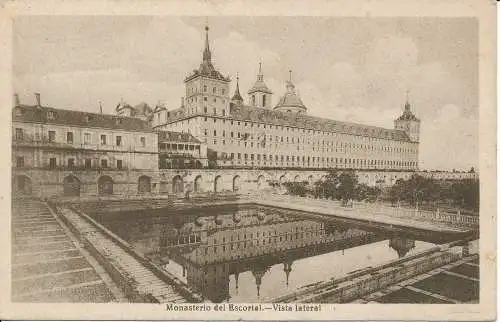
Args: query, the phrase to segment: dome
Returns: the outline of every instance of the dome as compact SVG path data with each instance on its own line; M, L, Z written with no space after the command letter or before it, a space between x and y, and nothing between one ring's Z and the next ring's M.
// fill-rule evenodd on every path
M280 98L277 104L274 109L284 112L288 112L305 113L307 110L300 97L296 94L295 90L295 86L289 81L287 81L286 89L286 93Z
M273 93L267 86L262 79L258 79L253 86L248 92L250 94L254 93L255 92L262 92L270 94L274 94Z

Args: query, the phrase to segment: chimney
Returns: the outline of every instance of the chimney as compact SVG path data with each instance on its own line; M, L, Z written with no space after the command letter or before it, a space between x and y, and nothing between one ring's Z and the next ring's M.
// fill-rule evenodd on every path
M184 97L181 97L181 107L184 107Z
M35 93L36 105L38 108L41 108L40 95L40 93Z
M14 103L15 107L20 106L20 103L19 96L16 92L14 95Z

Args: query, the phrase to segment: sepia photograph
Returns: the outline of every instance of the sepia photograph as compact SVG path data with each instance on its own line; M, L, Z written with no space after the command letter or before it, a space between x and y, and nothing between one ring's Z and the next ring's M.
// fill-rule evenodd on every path
M88 305L145 304L160 308L166 318L222 313L271 315L283 319L300 313L328 319L342 304L361 305L350 313L407 304L423 318L441 307L460 312L462 306L483 312L479 305L491 300L491 291L484 299L481 290L494 288L494 261L480 254L486 242L481 229L486 225L488 249L495 251L495 120L485 125L479 116L496 117L490 105L482 103L481 74L481 28L478 16L419 16L279 15L274 11L262 15L205 13L199 10L194 14L20 14L11 17L11 96L6 123L10 184L8 230L9 275L7 301L15 305ZM377 316L366 311L358 317Z

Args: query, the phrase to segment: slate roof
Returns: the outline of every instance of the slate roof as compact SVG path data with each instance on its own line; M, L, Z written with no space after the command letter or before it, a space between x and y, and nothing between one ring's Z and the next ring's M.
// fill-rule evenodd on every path
M412 141L404 131L354 123L344 122L302 114L283 112L266 108L262 108L244 105L231 104L229 116L216 116L220 118L277 125L295 127L314 130L349 134L377 138L390 139L402 141ZM184 119L191 116L186 114L185 109L179 108L170 112L170 117L168 123L170 123ZM201 116L205 116L205 114L197 114Z
M12 113L12 121L17 122L39 123L48 124L63 125L84 127L131 131L142 132L153 132L148 122L142 120L137 118L119 116L107 114L102 114L52 108L43 106L39 108L36 106L21 105L14 107Z
M158 131L158 142L181 142L185 143L187 142L192 143L196 143L200 144L202 142L197 139L191 134L190 133L186 133L167 131Z
M263 80L259 79L254 83L254 84L252 88L248 91L248 94L251 94L255 92L264 92L269 94L273 94L273 93L267 86Z
M413 121L419 122L420 120L411 112L410 108L410 104L407 102L406 102L404 111L403 114L396 120Z

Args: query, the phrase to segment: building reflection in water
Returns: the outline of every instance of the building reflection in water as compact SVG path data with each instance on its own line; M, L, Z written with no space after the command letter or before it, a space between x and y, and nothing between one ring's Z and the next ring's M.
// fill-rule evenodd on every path
M264 285L269 289L287 291L293 291L289 286L294 274L294 262L335 252L341 257L345 249L380 242L388 237L340 223L306 219L302 216L282 210L252 206L227 210L218 209L216 213L207 211L203 214L184 214L176 216L153 217L134 221L134 225L127 225L121 222L110 228L150 259L188 284L213 302L231 301L232 297L252 301L259 301ZM415 247L415 241L407 238L394 237L389 240L389 246L396 251L399 257L403 256L411 249ZM241 289L241 278L244 278L245 287ZM249 288L252 280L254 285L252 292ZM297 281L304 278L297 275ZM300 274L309 274L301 270ZM310 272L317 274L322 272Z

